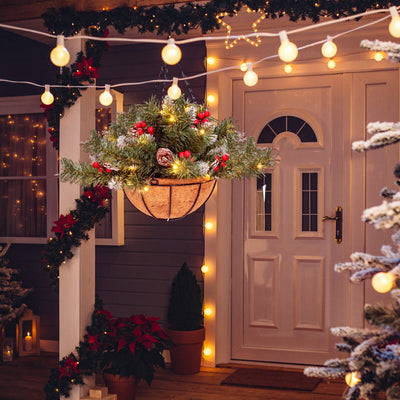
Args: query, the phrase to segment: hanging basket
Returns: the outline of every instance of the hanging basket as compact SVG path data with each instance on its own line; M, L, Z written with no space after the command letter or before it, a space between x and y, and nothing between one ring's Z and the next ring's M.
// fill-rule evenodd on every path
M200 178L188 179L175 179L160 178L151 180L147 191L138 191L135 189L125 189L125 193L132 204L139 210L145 214L153 217L157 219L170 220L174 220L182 218L193 212L206 202L212 193L217 181L213 179Z

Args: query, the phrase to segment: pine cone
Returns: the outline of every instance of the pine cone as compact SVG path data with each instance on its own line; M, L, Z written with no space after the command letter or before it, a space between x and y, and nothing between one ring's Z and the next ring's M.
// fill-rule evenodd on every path
M172 151L167 148L159 148L157 151L156 156L157 162L162 166L167 167L171 165L173 161L173 155Z

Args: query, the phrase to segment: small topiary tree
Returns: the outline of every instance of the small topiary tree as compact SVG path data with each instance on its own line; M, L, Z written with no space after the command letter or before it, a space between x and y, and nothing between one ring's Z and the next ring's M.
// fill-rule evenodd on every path
M185 262L179 270L172 283L171 295L169 301L167 319L169 329L185 331L191 331L200 329L203 325L203 306L201 289L194 273L190 270Z

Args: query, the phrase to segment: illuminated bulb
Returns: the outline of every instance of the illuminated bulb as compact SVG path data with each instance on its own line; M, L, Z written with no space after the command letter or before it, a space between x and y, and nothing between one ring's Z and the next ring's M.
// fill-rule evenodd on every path
M247 67L247 71L244 76L243 79L245 84L250 87L256 85L256 84L258 81L258 75L252 70L252 66L251 63L248 63Z
M392 36L398 38L400 37L400 18L396 7L394 6L393 6L389 8L392 19L389 25L389 31Z
M149 187L147 186L146 185L143 189L144 192L148 192L149 191Z
M377 292L381 293L385 293L389 292L392 288L394 284L395 278L392 274L384 272L380 272L376 274L372 278L371 282L372 286Z
M332 60L329 60L327 64L329 69L334 69L336 67L336 63L335 61L331 59Z
M321 50L323 56L327 58L331 58L335 56L337 52L337 47L335 43L333 42L331 37L329 35L327 38L327 41L322 45Z
M201 272L204 274L207 274L205 273L209 272L209 267L207 265L203 265L201 268Z
M161 55L163 60L166 64L173 65L177 64L180 60L182 55L180 48L175 44L175 39L171 38L167 40L167 44L162 50Z
M215 96L211 94L207 96L207 101L209 104L213 104L215 101Z
M173 100L174 100L178 99L181 95L181 90L178 85L178 78L175 77L174 76L172 85L170 86L167 92L168 96Z
M289 63L293 61L297 58L298 52L297 46L293 43L289 41L286 31L282 31L278 33L281 41L281 44L278 51L279 58L284 62L285 62Z
M50 85L45 85L45 90L44 92L41 96L41 100L43 104L48 105L52 104L54 100L54 97L50 91Z
M248 67L247 65L248 64L244 62L240 65L240 69L242 72L246 72Z
M105 91L100 94L99 99L100 103L105 106L109 106L113 101L113 98L110 92L110 85L108 84L105 85Z
M207 222L205 225L205 229L208 230L214 229L213 228L214 224L211 222Z
M57 38L57 43L56 47L52 50L50 54L50 58L53 64L59 67L63 67L63 66L67 65L70 59L70 55L67 49L65 48L64 43L64 36L62 35L58 35Z
M290 64L286 64L284 68L285 73L289 73L288 74L292 72L293 69L291 65Z
M357 372L350 372L346 374L345 379L346 384L350 387L352 387L354 386L362 380L358 378Z
M173 170L177 170L178 168L179 167L175 164L172 165L173 169Z
M213 312L211 307L206 307L204 310L204 315L209 316L210 316L214 313Z
M209 56L208 58L207 56L206 63L207 61L207 65L212 66L216 64L216 59L215 57Z
M383 52L375 52L374 57L374 59L378 62L382 61L386 56L387 55Z
M205 347L203 350L204 357L205 356L210 356L212 353L212 349L209 347Z

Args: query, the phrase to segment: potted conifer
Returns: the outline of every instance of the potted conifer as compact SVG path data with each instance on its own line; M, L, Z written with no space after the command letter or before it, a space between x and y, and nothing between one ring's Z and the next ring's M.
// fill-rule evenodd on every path
M192 374L200 371L201 357L203 344L205 337L205 329L203 325L203 306L201 289L197 281L195 274L190 270L185 262L176 275L172 283L171 295L169 301L167 318L168 324L168 334L171 341L170 349L172 368L175 373L182 374Z

